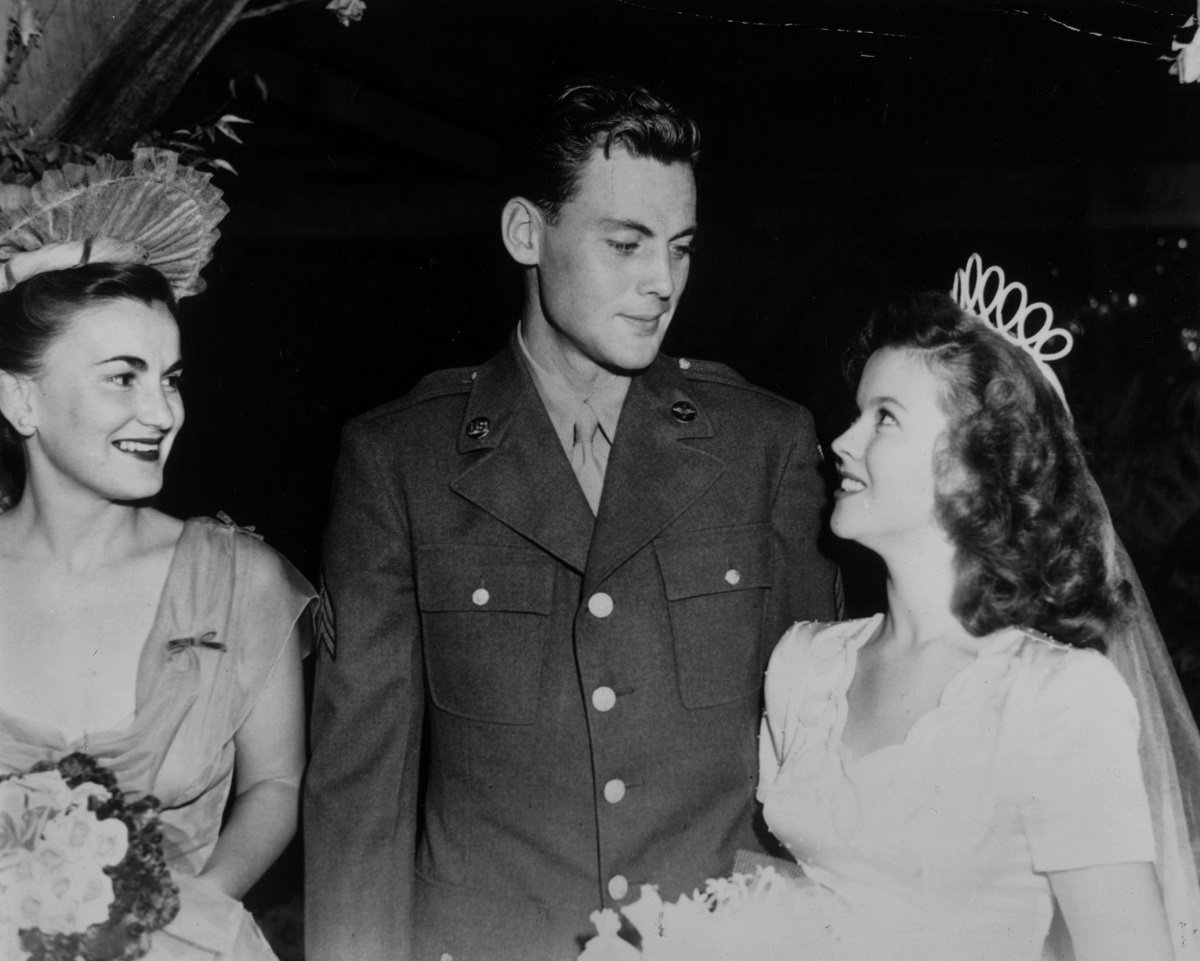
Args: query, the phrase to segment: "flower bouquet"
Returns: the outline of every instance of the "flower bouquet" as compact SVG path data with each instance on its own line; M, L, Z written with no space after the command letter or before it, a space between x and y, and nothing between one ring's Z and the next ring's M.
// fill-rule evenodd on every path
M167 925L179 910L179 895L164 861L157 800L150 796L127 802L112 774L86 753L74 753L54 763L43 761L24 774L0 777L0 958L41 961L131 961L148 953L151 933Z
M708 880L704 890L680 897L676 902L664 902L654 886L642 885L639 899L620 911L635 930L641 949L621 937L622 920L612 908L593 912L590 918L599 933L587 942L578 961L729 961L736 958L758 961L829 961L850 957L837 932L845 930L842 903L827 890L809 881L785 877L770 866L758 866L753 873Z

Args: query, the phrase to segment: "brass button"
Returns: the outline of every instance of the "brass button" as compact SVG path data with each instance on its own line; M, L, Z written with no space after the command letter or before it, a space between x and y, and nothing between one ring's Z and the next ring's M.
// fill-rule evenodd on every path
M601 619L606 618L611 614L614 608L614 604L613 600L609 594L602 592L598 592L590 597L587 604L590 613L594 616Z
M592 695L592 703L595 709L600 712L608 712L615 706L617 698L613 688L606 686L602 686L595 689Z
M606 800L611 804L617 804L625 797L626 791L626 785L621 779L612 779L605 784L603 792Z

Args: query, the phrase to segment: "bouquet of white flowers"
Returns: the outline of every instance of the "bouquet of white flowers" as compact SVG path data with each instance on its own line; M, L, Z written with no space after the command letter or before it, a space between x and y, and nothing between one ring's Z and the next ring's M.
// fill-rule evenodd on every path
M158 802L152 796L128 803L111 774L87 754L75 753L54 764L45 762L25 773L0 777L0 958L45 961L132 961L148 952L150 933L168 924L179 909L178 892L165 865L157 816Z
M844 907L831 892L807 880L784 877L771 866L760 866L752 873L707 881L705 889L671 902L664 902L654 886L643 885L638 900L620 911L632 926L641 948L620 937L621 918L612 908L593 912L591 919L598 932L586 945L578 961L728 961L742 958L757 961L829 961L850 957L840 939Z

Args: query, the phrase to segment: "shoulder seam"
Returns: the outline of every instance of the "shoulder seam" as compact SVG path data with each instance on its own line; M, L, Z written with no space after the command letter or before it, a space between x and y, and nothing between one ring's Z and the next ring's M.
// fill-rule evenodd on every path
M471 390L478 367L462 367L438 371L427 375L403 395L362 413L352 419L351 423L369 422L396 412L402 411L439 398L467 394Z
M714 384L746 391L793 409L805 409L801 404L776 392L749 381L731 367L721 362L680 358L680 370L686 380Z

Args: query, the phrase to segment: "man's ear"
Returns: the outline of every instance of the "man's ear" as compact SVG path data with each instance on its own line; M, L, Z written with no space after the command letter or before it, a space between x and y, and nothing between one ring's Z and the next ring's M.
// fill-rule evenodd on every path
M535 266L540 262L542 233L544 226L543 212L533 202L519 196L511 199L506 203L502 213L502 236L504 244L511 257L518 263L524 266Z
M22 436L31 436L36 430L36 421L32 401L33 382L30 378L10 373L6 371L0 371L0 412Z

